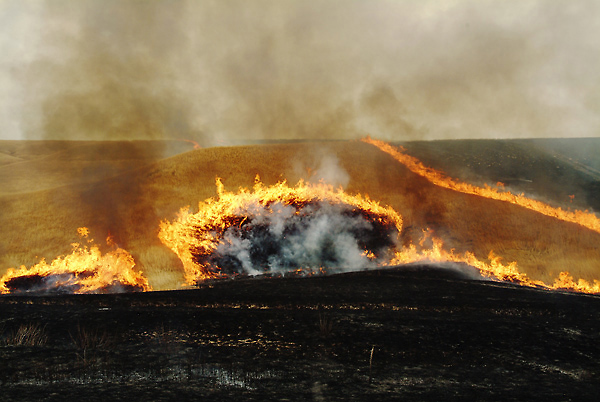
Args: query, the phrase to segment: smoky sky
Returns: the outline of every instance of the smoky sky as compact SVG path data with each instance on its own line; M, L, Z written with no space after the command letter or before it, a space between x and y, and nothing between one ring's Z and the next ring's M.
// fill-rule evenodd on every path
M60 0L42 2L30 0L0 0L0 139L140 139L191 138L215 145L231 141L283 139L349 139L370 135L387 140L465 138L570 137L597 136L600 131L600 3L596 1L511 1L257 0L186 1Z

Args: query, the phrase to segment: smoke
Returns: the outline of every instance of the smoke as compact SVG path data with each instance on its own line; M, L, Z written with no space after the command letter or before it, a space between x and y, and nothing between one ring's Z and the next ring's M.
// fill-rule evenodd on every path
M206 145L262 140L285 139L357 138L368 134L387 140L508 137L564 137L597 135L600 124L600 77L596 71L600 61L598 47L600 3L592 0L507 2L498 0L413 1L271 0L186 1L96 0L38 2L31 0L3 0L0 9L0 138L57 139L139 139L192 138Z
M345 188L348 184L350 180L350 176L346 169L342 166L338 157L332 149L321 146L317 148L315 147L309 155L301 160L294 160L292 163L293 170L296 176L301 177L312 183L323 182L332 186Z
M215 240L215 249L209 255L197 254L196 259L199 264L208 264L216 270L229 275L233 273L255 275L264 273L277 274L284 274L297 271L311 272L321 269L328 269L332 271L343 271L364 269L376 267L383 261L388 261L398 241L398 229L392 224L383 222L374 216L370 217L365 211L359 212L350 205L314 201L305 205L288 205L277 202L269 205L254 205L247 209L238 211L241 224L228 226Z
M74 273L62 273L58 274L41 275L37 274L18 276L7 281L4 285L11 294L33 294L37 295L52 294L72 294L82 292L83 286L79 283L81 275ZM112 282L106 284L101 288L90 291L84 293L123 293L144 291L144 287L135 285L122 283L116 279Z

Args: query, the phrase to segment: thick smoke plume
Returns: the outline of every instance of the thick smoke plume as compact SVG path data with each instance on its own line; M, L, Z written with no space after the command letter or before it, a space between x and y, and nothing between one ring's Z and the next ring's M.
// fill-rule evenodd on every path
M126 139L193 138L207 145L270 139L358 138L367 134L387 140L454 138L596 136L600 127L600 77L597 73L600 2L589 0L569 1L383 1L310 0L148 1L95 0L38 2L31 0L7 0L0 2L0 138L93 139Z

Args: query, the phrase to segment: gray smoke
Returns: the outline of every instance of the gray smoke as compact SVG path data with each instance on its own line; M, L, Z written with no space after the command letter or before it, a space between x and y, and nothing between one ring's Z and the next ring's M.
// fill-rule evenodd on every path
M227 274L235 273L253 275L266 273L273 274L284 274L301 270L306 273L324 268L336 272L373 268L385 261L389 261L394 249L398 246L399 233L394 225L381 223L376 219L372 219L348 205L313 201L307 205L285 205L277 202L269 205L257 205L239 212L237 219L243 217L239 225L231 225L221 233L216 234L214 251L207 255L196 255L197 263L208 263L214 269ZM367 258L365 251L371 252L374 258Z
M273 0L246 1L60 0L45 2L30 0L3 0L0 9L0 138L95 139L127 139L192 138L206 145L269 139L358 138L368 133L377 138L396 140L455 138L596 136L600 127L599 25L600 3L593 0L558 1L548 0L514 1L488 0L421 1Z

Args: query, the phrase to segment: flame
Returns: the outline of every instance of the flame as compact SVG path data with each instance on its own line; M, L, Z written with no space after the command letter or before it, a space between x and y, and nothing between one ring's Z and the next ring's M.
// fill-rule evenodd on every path
M569 211L553 207L540 201L529 198L522 194L518 195L503 190L503 185L498 184L498 188L492 188L488 186L480 187L453 179L447 176L442 172L426 166L416 158L404 153L402 147L398 148L382 141L368 137L361 140L374 146L387 153L414 173L418 174L438 186L467 194L476 195L496 200L505 201L554 218L564 221L578 224L596 232L600 233L600 219L595 215L586 211L574 210L576 211Z
M217 250L225 241L223 233L228 228L243 229L259 210L267 208L270 214L277 214L274 204L301 206L313 203L317 201L333 204L337 203L347 205L381 222L391 222L396 229L396 235L400 236L402 225L402 217L389 207L384 207L364 196L347 194L341 189L335 190L331 187L322 183L310 184L301 181L294 187L289 187L285 181L271 186L264 186L258 179L252 191L242 188L236 193L225 191L222 182L217 178L217 187L218 197L201 202L197 213L190 213L188 207L182 208L174 222L163 221L160 226L159 239L178 255L183 264L187 283L191 285L207 279L227 277L220 266L206 257ZM461 254L444 248L443 241L435 237L431 231L425 229L420 243L400 247L398 242L389 245L391 253L385 254L385 258L379 258L371 249L362 249L362 256L375 263L375 267L392 266L420 262L465 264L478 270L482 277L493 280L513 282L522 285L550 289L562 289L590 293L600 293L600 282L596 281L593 285L583 280L576 282L565 272L561 273L553 285L530 279L526 274L519 272L517 262L504 263L491 250L486 261L479 260L473 253L468 252ZM330 272L325 267L303 267L299 269L290 267L288 272L295 274L312 274Z
M323 183L311 184L301 181L294 187L288 186L286 182L280 182L272 186L264 186L257 176L253 191L242 188L236 193L226 191L220 179L216 181L218 198L212 198L200 203L198 212L194 214L189 213L188 207L182 208L174 222L161 221L159 239L179 256L183 264L187 283L193 284L201 280L223 276L222 268L213 262L209 262L203 257L208 256L227 240L223 239L225 229L236 226L241 229L254 225L248 222L260 213L273 214L289 205L294 208L293 214L300 215L303 207L316 204L345 205L354 213L368 216L374 223L393 227L398 235L402 227L402 219L392 208L382 206L366 197L346 194L342 189L334 190L332 186ZM370 250L362 250L364 257L370 260L375 258L375 254ZM300 267L318 270L323 267Z
M177 141L187 142L193 145L193 149L195 150L203 148L202 147L198 142L190 139L180 138L178 138Z
M542 288L552 290L565 290L593 294L600 293L600 281L596 280L592 283L582 279L575 281L568 272L561 272L552 285L540 281L530 279L526 274L519 272L517 262L511 262L503 265L501 257L497 256L491 250L488 256L488 262L479 260L472 253L456 254L454 250L446 251L443 247L443 242L439 239L431 236L431 232L426 230L423 235L418 247L412 244L396 253L389 265L395 265L419 262L428 262L439 263L450 262L466 264L477 269L482 276L495 280L510 282L525 286ZM433 244L428 248L423 245L428 242Z
M10 267L0 281L0 293L7 293L25 291L52 292L97 293L115 292L126 290L150 291L151 287L141 272L134 270L135 262L132 256L124 249L118 247L103 255L97 245L86 246L79 243L72 243L73 249L71 254L58 257L49 263L43 259L37 264L29 268L22 266L17 269ZM79 236L87 239L89 235L89 229L83 227L78 229ZM112 241L110 235L107 240ZM89 244L93 240L88 240Z

